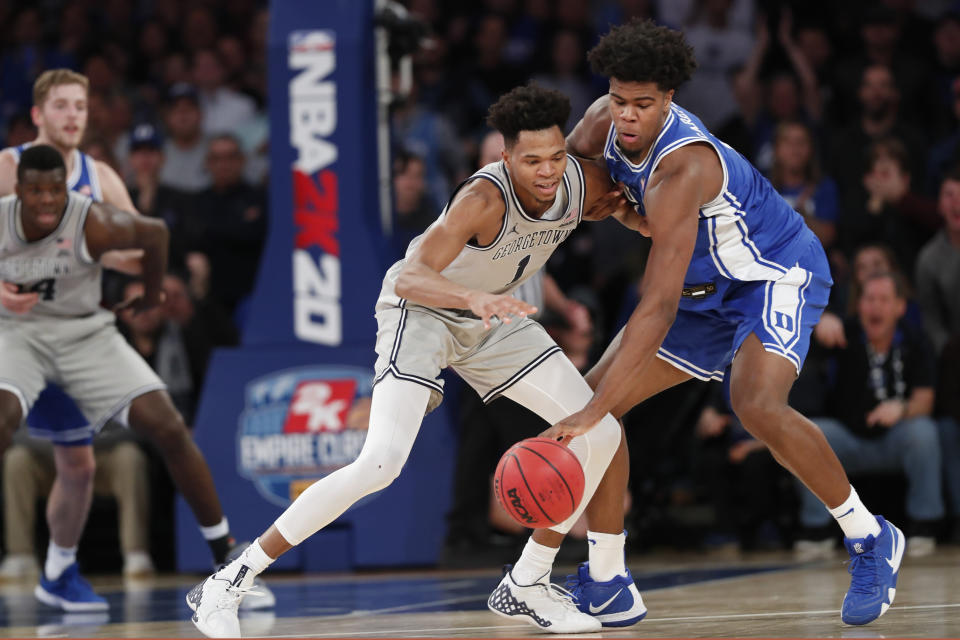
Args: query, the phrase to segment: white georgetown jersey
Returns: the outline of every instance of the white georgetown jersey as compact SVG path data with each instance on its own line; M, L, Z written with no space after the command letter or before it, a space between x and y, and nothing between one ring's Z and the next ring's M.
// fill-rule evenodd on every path
M479 179L490 180L500 191L506 205L501 228L495 240L487 246L480 246L471 241L441 273L445 278L471 289L497 294L510 294L542 268L559 244L566 239L581 220L585 188L582 168L575 158L568 155L566 168L553 205L538 219L525 212L515 192L507 171L502 161L486 165L461 184L451 196L450 203L466 183ZM426 232L412 240L407 249L405 258L396 263L388 270L384 279L378 307L399 305L401 301L394 289L396 279L406 260L421 243ZM441 222L449 207L449 203L431 227Z
M101 309L101 266L92 260L87 250L84 235L84 224L93 199L69 190L67 204L59 226L45 238L34 242L26 242L21 221L21 203L15 194L0 198L0 280L17 284L22 292L35 292L40 295L37 304L26 314L15 314L0 305L0 318L24 321L55 317L88 317Z

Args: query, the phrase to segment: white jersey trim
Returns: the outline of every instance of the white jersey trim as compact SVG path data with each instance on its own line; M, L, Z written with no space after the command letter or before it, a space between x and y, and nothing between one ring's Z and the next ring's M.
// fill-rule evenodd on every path
M85 154L81 157L83 157L87 167L87 171L90 177L91 193L94 200L99 201L103 201L103 194L100 182L95 159Z
M568 162L572 162L577 172L580 184L580 196L579 209L577 221L577 227L582 222L582 218L584 211L585 194L587 189L584 175L582 167L577 159L568 153ZM566 177L566 172L564 172L564 176Z
M508 196L506 190L501 181L498 177L492 174L484 172L478 172L469 178L457 189L457 193L470 182L476 179L486 179L494 183L499 189L503 198L504 204L504 211L500 231L492 242L484 246L474 245L469 242L465 245L467 248L479 251L487 251L496 246L503 236L506 231L509 208ZM444 210L443 215L446 215L450 205Z
M73 163L73 168L70 175L67 180L67 185L69 190L74 190L80 178L82 171L82 165L85 164L83 156L78 149L74 149L72 153Z
M559 191L555 196L554 202L548 209L548 211L556 206L560 209L558 218L543 219L543 217L535 218L529 215L525 210L516 194L509 172L507 170L509 190L515 206L519 214L528 221L535 223L544 223L555 222L563 218L564 209L559 206L563 204ZM571 194L571 187L565 170L562 174L562 183L567 195L566 200L569 209Z
M699 367L680 357L660 347L656 355L662 360L700 380L707 381L712 380L723 381L724 374L723 371L708 371Z

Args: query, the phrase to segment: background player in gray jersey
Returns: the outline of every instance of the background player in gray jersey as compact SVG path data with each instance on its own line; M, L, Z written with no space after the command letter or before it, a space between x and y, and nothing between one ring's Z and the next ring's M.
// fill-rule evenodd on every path
M48 502L47 519L51 541L45 573L48 580L56 579L58 572L75 561L75 551L85 525L92 501L94 458L93 445L72 443L68 447L54 441L56 477ZM38 130L37 138L30 144L50 145L62 155L67 177L79 173L75 163L88 161L77 151L86 131L89 81L86 76L67 69L51 69L41 74L34 83L31 116ZM138 214L123 182L111 167L102 161L93 162L92 174L78 190L126 212ZM198 518L203 536L211 546L215 566L225 562L234 542L225 518L214 520ZM16 313L26 313L38 302L37 293L19 292L13 282L0 282L0 306ZM7 148L0 153L0 196L12 195L17 184L19 153ZM104 266L133 274L140 273L140 250L107 251L99 260ZM272 596L263 588L263 597L250 599L247 604L256 607L272 607ZM77 425L44 425L54 429Z
M166 266L168 233L162 221L137 216L72 193L68 195L64 162L59 152L47 145L35 145L23 153L18 169L17 196L0 199L0 208L8 212L2 223L18 237L0 244L0 274L25 287L34 287L45 269L57 268L62 250L85 258L63 263L74 286L91 287L82 295L73 295L70 309L58 309L56 276L48 286L37 287L44 300L26 313L5 315L0 321L0 431L0 452L9 445L10 439L47 381L55 381L70 392L91 424L101 425L108 419L126 412L129 425L157 446L173 478L201 524L214 526L224 520L209 469L159 379L116 330L111 313L99 309L99 283L86 284L84 269L99 273L98 259L109 250L141 249L144 295L123 304L135 310L149 308L162 302L161 285ZM66 216L86 216L76 238L64 237L71 222ZM76 579L76 564L67 578Z
M508 294L522 280L524 267L543 264L542 245L516 250L516 236L506 236L506 222L519 216L527 224L542 223L551 235L577 223L581 211L611 192L608 173L596 165L581 165L566 155L562 129L569 113L569 102L562 94L528 85L505 94L490 110L490 123L504 135L506 146L501 167L479 172L458 189L443 215L423 235L413 241L404 260L389 269L378 305L378 380L373 391L369 432L358 460L313 484L235 561L197 586L186 597L198 629L213 637L239 636L237 608L254 575L264 571L275 558L328 524L361 497L385 487L401 472L425 414L443 392L436 376L449 365L482 394L508 396L553 422L590 399L590 388L540 325L527 318L536 308ZM577 611L569 597L548 583L557 548L541 542L563 538L563 533L538 529L489 602L490 609L558 634L601 630L597 619ZM565 533L579 516L622 439L620 425L607 415L586 439L574 439L569 445L584 466L586 486L580 510L555 528ZM509 253L511 268L483 268L484 262Z

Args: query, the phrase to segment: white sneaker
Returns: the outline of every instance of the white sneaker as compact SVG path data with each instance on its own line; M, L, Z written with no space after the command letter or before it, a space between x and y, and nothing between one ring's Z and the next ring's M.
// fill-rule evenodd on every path
M273 593L259 577L255 577L253 581L253 590L247 592L240 605L240 609L246 611L269 609L274 607L276 603L276 598Z
M245 611L267 609L272 608L276 605L276 600L275 596L259 577L255 577L253 583L255 590L248 592L241 602L240 608ZM245 541L233 545L226 559L226 565L240 557L243 551L252 543Z
M219 638L241 638L238 616L238 609L245 594L250 593L253 587L240 587L248 570L246 566L242 566L232 580L215 573L189 591L185 600L194 613L191 619L197 628L208 637Z
M557 585L550 583L545 576L541 580L530 585L518 585L513 579L509 567L501 582L488 599L488 608L499 615L509 618L517 617L545 631L561 634L599 632L602 628L601 621L578 610L570 593Z
M130 578L136 578L147 577L154 574L155 570L151 559L148 553L144 551L131 551L123 554L123 576Z
M14 581L28 579L36 579L39 575L39 565L37 559L31 554L7 554L0 563L0 581Z

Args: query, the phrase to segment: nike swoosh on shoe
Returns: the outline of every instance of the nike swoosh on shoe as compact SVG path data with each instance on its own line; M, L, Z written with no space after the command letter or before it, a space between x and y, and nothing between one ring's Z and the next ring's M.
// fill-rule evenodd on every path
M588 607L590 614L594 615L601 612L607 608L620 594L624 590L621 588L609 599L603 603L599 607L595 607L591 604L588 605Z

